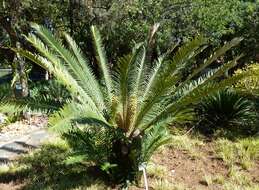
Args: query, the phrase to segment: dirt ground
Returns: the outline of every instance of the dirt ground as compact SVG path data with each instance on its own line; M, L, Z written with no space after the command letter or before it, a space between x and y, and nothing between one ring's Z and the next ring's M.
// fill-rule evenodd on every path
M19 182L11 182L7 184L1 183L0 184L0 190L18 190L22 189L23 185L24 187L23 183Z
M213 143L206 143L197 149L198 156L191 155L188 151L184 151L177 149L170 148L166 148L157 153L152 159L153 163L158 166L162 166L166 169L166 173L163 177L163 180L166 180L171 183L176 184L184 184L184 187L189 190L219 190L221 189L220 185L214 184L209 185L205 183L204 177L205 175L212 176L221 176L226 180L229 176L229 169L224 163L221 159L217 158L213 148ZM253 183L259 184L259 161L257 161L251 169L247 170L241 170L248 176L249 176ZM24 182L18 182L10 182L7 184L0 183L0 190L17 190L22 189ZM149 177L148 181L151 185L156 177ZM130 190L139 190L144 188L136 187L131 187ZM150 184L150 190L154 189Z
M212 184L208 185L204 179L204 175L211 176L221 176L227 180L229 176L229 169L221 159L217 158L213 148L213 143L207 143L197 149L199 156L193 156L187 151L178 150L170 148L171 149L167 148L162 151L154 156L152 160L157 165L166 168L167 173L162 179L174 184L183 184L185 189L192 190L220 190L222 187L218 184ZM259 185L259 161L257 161L251 169L247 170L242 170L251 180L254 183ZM152 184L155 178L149 177L149 183ZM141 188L134 187L132 190L136 189L140 190ZM153 189L151 185L150 189ZM175 190L179 190L176 187ZM245 188L241 190L246 190Z

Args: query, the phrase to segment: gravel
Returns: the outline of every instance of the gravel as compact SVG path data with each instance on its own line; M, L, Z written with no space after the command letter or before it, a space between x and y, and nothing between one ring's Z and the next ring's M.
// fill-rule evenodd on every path
M48 132L47 128L46 128L48 120L47 117L41 116L32 116L20 121L18 121L14 123L4 127L2 129L0 132L0 165L6 164L16 158L21 154L28 153L31 149L39 147L41 144L47 140L49 140L54 136Z
M30 133L44 128L47 126L47 121L48 123L47 117L41 116L33 116L29 119L23 120L22 121L18 121L2 128L0 132L0 144L4 142L6 142L16 138Z
M4 123L5 119L6 121L6 116L5 115L0 113L0 124Z

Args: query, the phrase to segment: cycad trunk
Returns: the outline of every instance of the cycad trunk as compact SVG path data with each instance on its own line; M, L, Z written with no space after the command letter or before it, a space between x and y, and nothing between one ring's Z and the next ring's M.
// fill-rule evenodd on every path
M116 140L113 145L113 155L110 159L110 162L117 165L116 169L112 172L114 172L112 176L116 182L121 182L126 183L124 182L129 181L134 182L138 184L140 180L141 176L141 174L139 170L138 169L140 163L141 149L141 138L135 138L130 141L126 142L123 140Z

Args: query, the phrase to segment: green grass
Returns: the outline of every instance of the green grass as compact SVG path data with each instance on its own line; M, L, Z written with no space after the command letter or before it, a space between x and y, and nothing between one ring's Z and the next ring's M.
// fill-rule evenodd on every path
M223 190L255 190L259 189L258 186L259 188L258 184L254 183L251 177L245 172L241 169L235 166L231 168L230 167L228 174L228 176L224 176L217 174L216 175L208 174L204 172L204 177L202 182L203 184L208 186L208 190L212 186L218 185L219 188Z
M166 167L164 166L159 165L152 163L150 163L147 167L147 173L149 177L158 178L156 179L161 179L165 177L167 174L168 176L168 172Z
M213 180L214 180L212 175L209 175L204 172L204 179L203 180L204 184L207 184L205 185L209 186L213 184Z
M226 164L228 167L232 167L235 165L240 165L243 169L247 169L251 168L254 164L255 160L259 160L259 138L245 138L247 139L243 139L236 141L238 142L234 142L224 139L220 139L216 141L215 149L216 151L217 156L223 160Z
M236 167L234 167L229 170L228 178L223 185L223 190L257 190L259 189L259 185L254 183L253 182L251 177L247 175L244 171L241 170Z

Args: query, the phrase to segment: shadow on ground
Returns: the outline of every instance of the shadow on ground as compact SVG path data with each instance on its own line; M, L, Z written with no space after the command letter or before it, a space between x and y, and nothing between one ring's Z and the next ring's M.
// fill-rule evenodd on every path
M16 183L20 183L24 184L22 188L24 190L53 189L57 190L72 189L94 185L101 183L102 182L96 180L101 178L94 169L81 164L82 165L68 165L63 162L67 157L69 153L69 149L66 145L56 144L46 144L48 145L43 145L41 149L36 151L35 152L23 157L15 162L7 171L0 171L0 183L5 184Z
M10 143L8 143L0 147L0 164L6 164L10 162L15 158L21 154L23 154L27 153L31 150L37 148L37 147L26 143L21 141L14 141Z

